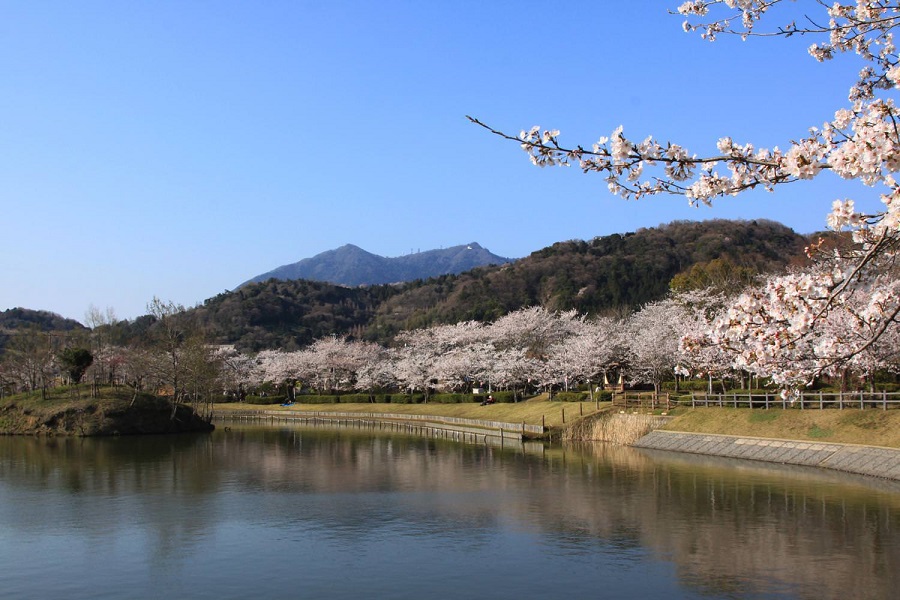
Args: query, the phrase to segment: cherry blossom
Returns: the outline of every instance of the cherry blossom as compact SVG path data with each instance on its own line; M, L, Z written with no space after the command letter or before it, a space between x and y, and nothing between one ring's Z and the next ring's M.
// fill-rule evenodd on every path
M633 382L652 383L655 392L659 393L662 382L673 376L679 360L679 342L691 319L688 311L681 304L670 298L661 301L649 303L629 318L627 323L628 377Z
M736 366L768 374L784 385L797 385L869 354L881 336L891 335L900 306L894 263L900 247L900 189L893 175L900 169L900 126L895 99L900 82L900 61L892 34L900 21L900 3L881 0L859 0L855 2L808 3L822 13L762 31L759 26L772 8L785 0L687 0L676 9L685 18L682 28L712 42L724 34L747 38L810 37L808 52L817 62L829 61L841 53L853 53L867 63L849 85L847 105L836 107L832 120L810 127L807 136L787 142L783 148L761 148L723 136L716 141L716 153L701 156L678 144L650 137L640 140L629 138L621 126L589 145L564 146L558 130L533 127L513 137L470 117L475 123L504 138L518 143L537 167L577 165L583 172L602 174L610 192L630 200L661 193L683 195L691 205L712 205L717 199L757 188L773 191L779 185L813 179L826 170L875 188L884 206L871 213L861 213L853 199L835 199L826 220L831 229L845 232L852 244L822 252L824 245L812 244L809 254L820 263L805 273L795 273L772 279L764 287L741 296L712 336L737 354ZM848 330L840 335L819 334L819 329L837 332L839 322Z

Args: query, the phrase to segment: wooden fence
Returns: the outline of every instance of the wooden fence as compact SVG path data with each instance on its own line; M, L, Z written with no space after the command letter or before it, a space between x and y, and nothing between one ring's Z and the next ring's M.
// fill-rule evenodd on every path
M900 393L883 391L873 392L856 391L844 392L800 391L797 395L782 397L779 392L761 393L739 393L711 394L695 392L677 394L668 392L658 394L632 391L614 394L612 402L614 407L652 409L670 409L676 407L713 407L758 408L769 409L773 408L824 409L828 408L847 409L879 409L884 410L900 408Z

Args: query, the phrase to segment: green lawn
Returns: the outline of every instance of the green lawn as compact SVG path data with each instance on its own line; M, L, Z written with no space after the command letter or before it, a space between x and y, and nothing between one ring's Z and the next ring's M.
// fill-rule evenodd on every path
M530 425L543 425L550 427L557 427L563 425L563 416L567 424L582 416L586 416L597 412L597 404L590 402L555 402L547 401L546 396L540 396L518 403L500 403L483 407L478 403L444 404L433 403L425 404L377 404L373 403L353 404L295 404L289 407L283 407L279 405L257 405L233 403L215 405L215 410L267 410L290 411L320 411L374 413L390 413L445 416L489 420L519 424L523 422ZM609 406L607 402L598 404L601 410Z
M664 429L688 432L735 435L808 441L845 443L900 448L900 410L860 409L828 410L772 409L696 408L682 411Z

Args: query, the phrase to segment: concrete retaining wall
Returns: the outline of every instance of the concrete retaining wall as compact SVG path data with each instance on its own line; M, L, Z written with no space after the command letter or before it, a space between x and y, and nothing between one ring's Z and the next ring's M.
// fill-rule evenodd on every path
M282 411L260 410L237 410L235 411L221 411L215 415L216 419L228 421L299 422L328 422L354 424L387 423L403 424L409 428L430 431L453 432L503 439L523 439L526 434L542 434L544 430L543 426L441 416L415 415L399 413L368 413L325 411Z
M665 431L656 430L649 433L633 443L634 447L728 457L796 465L812 466L896 480L900 480L900 450L885 448L829 443L809 442Z

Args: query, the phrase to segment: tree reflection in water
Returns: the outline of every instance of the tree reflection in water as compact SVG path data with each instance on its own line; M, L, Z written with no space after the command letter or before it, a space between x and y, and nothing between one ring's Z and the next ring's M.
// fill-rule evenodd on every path
M491 586L498 598L559 589L561 576L569 593L605 590L611 595L668 593L674 597L740 597L764 595L809 598L851 597L889 598L900 582L900 484L804 469L645 451L606 445L551 447L506 442L502 448L419 437L322 427L235 427L203 436L167 436L125 439L0 438L0 560L9 567L0 576L3 589L54 594L77 578L88 591L95 576L111 591L131 590L130 597L158 597L158 591L190 581L211 598L246 593L283 597L290 590L336 595L367 591L405 598L452 581L461 595ZM47 550L93 548L70 559L61 551L49 561ZM235 563L253 571L252 585L234 572ZM47 571L57 572L67 582L56 589ZM142 595L140 583L152 584L154 592ZM115 577L102 567L119 565Z

